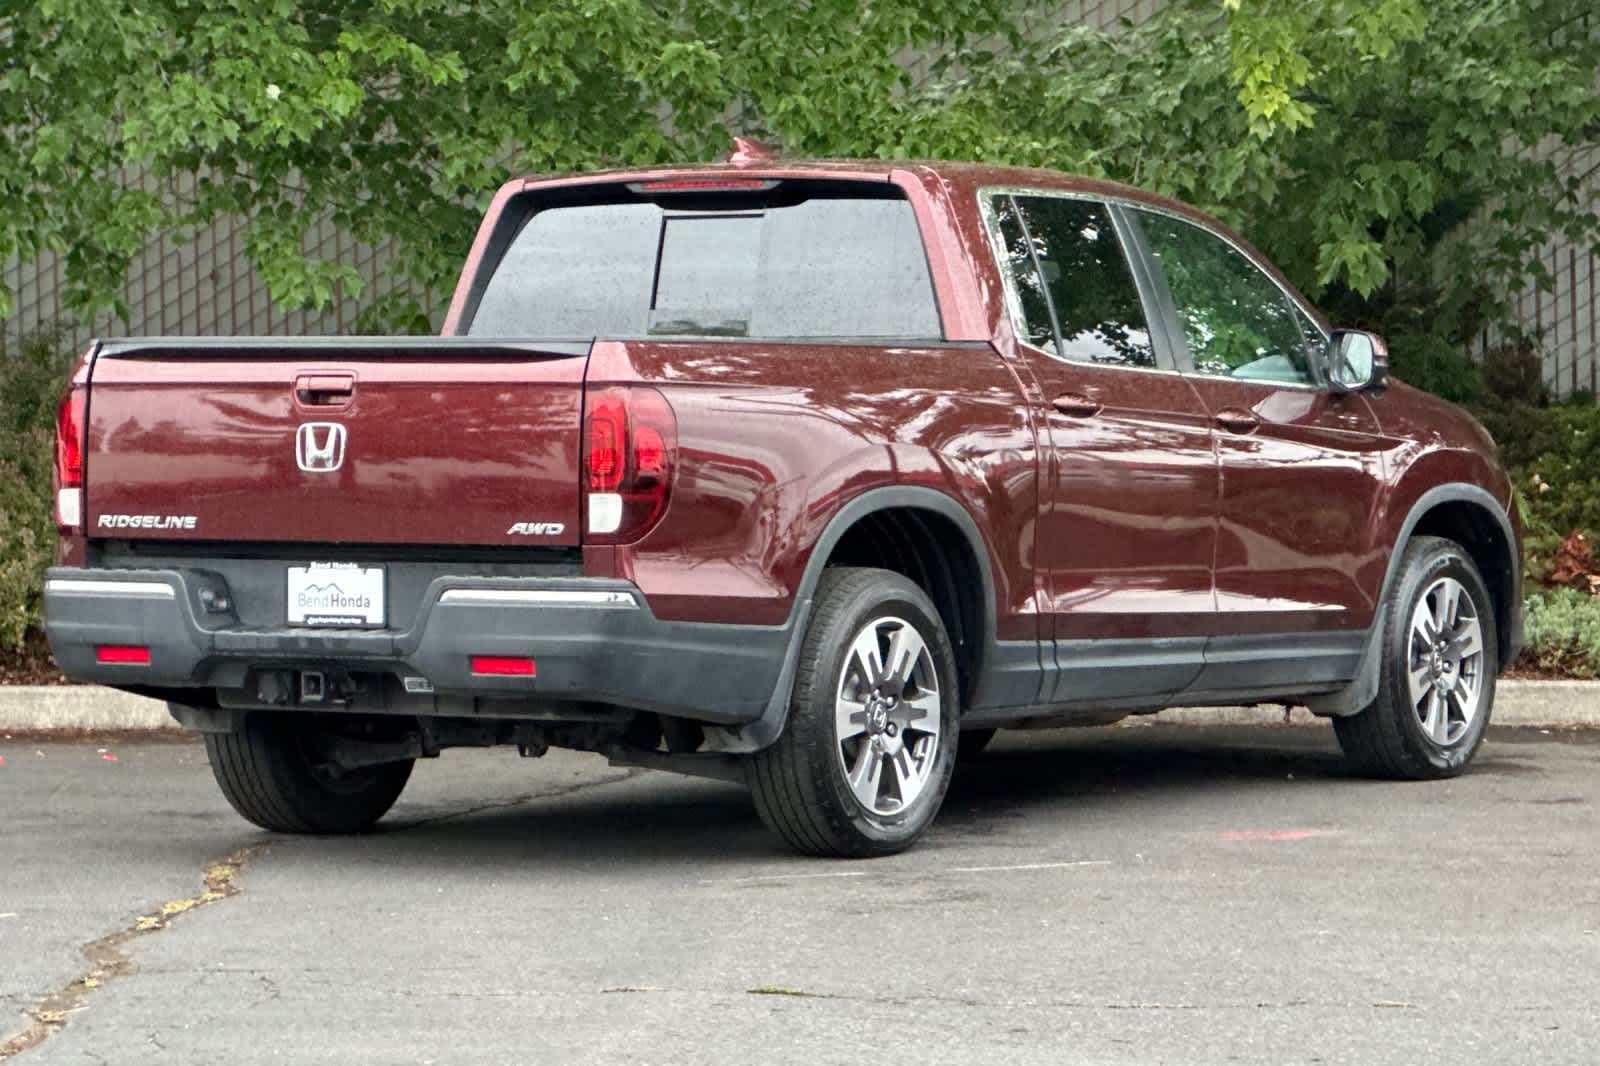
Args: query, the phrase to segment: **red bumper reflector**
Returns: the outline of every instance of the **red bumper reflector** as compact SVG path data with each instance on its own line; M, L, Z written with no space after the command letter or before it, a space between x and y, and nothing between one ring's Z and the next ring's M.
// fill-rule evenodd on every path
M536 664L533 658L494 656L473 656L470 661L473 674L509 676L536 676Z
M102 645L97 647L97 662L107 664L148 665L151 660L149 647L145 646Z

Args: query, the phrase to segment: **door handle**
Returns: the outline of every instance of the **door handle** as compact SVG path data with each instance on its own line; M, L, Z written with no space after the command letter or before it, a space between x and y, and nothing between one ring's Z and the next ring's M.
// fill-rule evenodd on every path
M1070 416L1081 417L1095 416L1104 406L1093 396L1080 393L1068 393L1056 397L1052 402L1052 406L1059 412Z
M1254 414L1237 409L1224 409L1216 413L1215 420L1219 425L1231 432L1242 434L1248 434L1259 428L1260 421Z
M305 374L296 378L294 389L296 401L306 406L323 406L338 407L347 405L353 398L356 377L352 374Z

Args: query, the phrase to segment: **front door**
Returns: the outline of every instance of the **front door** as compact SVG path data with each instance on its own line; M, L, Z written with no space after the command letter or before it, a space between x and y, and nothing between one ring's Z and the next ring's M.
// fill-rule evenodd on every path
M1052 628L1055 679L1045 685L1046 697L1059 704L1133 700L1156 703L1187 686L1199 674L1213 619L1212 572L1218 480L1209 420L1188 381L1178 373L1164 338L1153 335L1115 224L1106 206L1092 200L1042 193L994 194L987 203L1011 289L1019 368L1037 385L1035 406L1049 434L1047 492L1036 536L1036 567L1042 576Z
M1316 378L1310 354L1324 339L1310 317L1272 276L1225 236L1161 211L1128 210L1169 294L1186 350L1181 360L1212 421L1222 481L1215 573L1219 625L1201 688L1236 690L1335 680L1353 661L1376 607L1356 576L1367 563L1370 524L1381 492L1383 472L1378 424L1364 396L1332 393Z

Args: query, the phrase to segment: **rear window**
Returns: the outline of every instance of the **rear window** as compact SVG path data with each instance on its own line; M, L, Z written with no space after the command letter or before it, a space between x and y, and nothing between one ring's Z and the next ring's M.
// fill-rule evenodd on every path
M730 197L727 206L678 206L674 199L551 206L533 213L509 243L482 292L467 332L472 336L539 338L584 337L747 337L769 339L938 338L941 328L921 238L910 203L903 199L817 196L795 200L794 183L784 183L782 204Z

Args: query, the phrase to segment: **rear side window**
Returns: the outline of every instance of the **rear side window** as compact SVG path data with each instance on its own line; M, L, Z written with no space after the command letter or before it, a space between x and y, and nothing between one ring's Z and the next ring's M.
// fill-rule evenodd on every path
M1058 353L1069 360L1149 368L1156 365L1153 344L1138 291L1111 219L1104 205L1076 198L1020 195L999 197L994 201L995 215L1018 294L1028 340L1044 348L1056 340Z
M991 202L1000 235L1005 266L1011 278L1012 296L1016 304L1015 311L1020 317L1021 332L1025 340L1037 347L1053 351L1057 350L1051 307L1028 234L1024 228L1018 207L1010 196L999 196Z
M1320 335L1278 285L1242 252L1218 236L1194 224L1160 213L1141 210L1134 212L1138 224L1167 281L1182 326L1195 373L1270 383L1313 384L1309 361L1310 352L1320 345Z
M782 205L733 200L728 208L676 208L670 200L557 206L535 212L511 241L482 294L468 330L469 335L538 338L601 336L632 337L746 337L770 339L939 338L941 327L920 233L910 203L903 199L820 196L796 200L788 182Z

